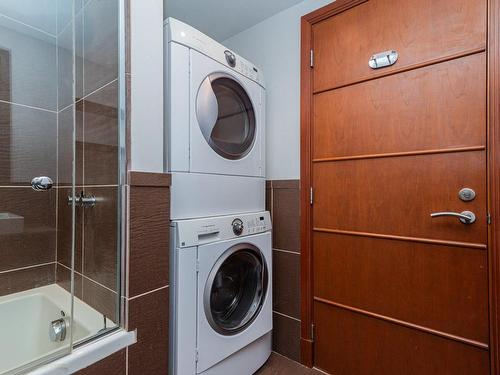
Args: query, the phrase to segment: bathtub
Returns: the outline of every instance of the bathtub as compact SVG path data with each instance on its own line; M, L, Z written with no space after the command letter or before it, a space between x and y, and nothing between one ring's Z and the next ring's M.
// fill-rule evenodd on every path
M27 369L31 367L70 353L71 334L75 343L85 341L104 328L104 319L103 315L77 298L74 299L74 309L72 323L72 333L68 332L64 341L56 342L51 341L49 335L49 324L54 320L61 318L61 310L69 317L71 314L71 294L56 284L50 285L22 292L0 297L0 374L12 374L20 368ZM114 328L116 324L106 318L106 328ZM69 361L76 350L67 356Z

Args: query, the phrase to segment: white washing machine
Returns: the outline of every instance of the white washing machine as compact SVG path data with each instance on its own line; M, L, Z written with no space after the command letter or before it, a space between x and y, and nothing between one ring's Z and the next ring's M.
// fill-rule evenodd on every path
M170 375L219 375L226 374L251 375L263 365L271 353L272 313L272 260L270 216L267 212L172 222L171 290Z
M172 174L172 219L185 219L245 212L255 212L265 210L265 91L262 73L257 67L199 31L175 19L167 18L164 25L165 55L165 169Z

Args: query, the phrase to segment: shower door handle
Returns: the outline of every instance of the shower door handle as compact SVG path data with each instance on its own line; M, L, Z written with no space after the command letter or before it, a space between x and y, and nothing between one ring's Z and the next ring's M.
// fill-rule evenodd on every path
M76 196L74 200L72 196L68 196L67 202L69 206L73 204L73 199L75 202L75 206L82 207L94 207L97 201L97 198L93 195L86 196L82 191L81 193Z
M31 182L32 189L36 191L45 191L50 190L53 186L53 181L50 177L44 176L40 176L32 179Z

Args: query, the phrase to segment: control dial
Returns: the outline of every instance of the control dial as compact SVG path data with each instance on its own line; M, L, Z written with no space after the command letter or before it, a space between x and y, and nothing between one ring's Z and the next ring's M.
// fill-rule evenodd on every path
M223 53L225 53L226 60L230 67L235 67L236 65L236 57L231 51L227 50Z
M241 219L238 218L234 220L233 221L232 223L233 233L238 236L242 234L244 227L243 223Z

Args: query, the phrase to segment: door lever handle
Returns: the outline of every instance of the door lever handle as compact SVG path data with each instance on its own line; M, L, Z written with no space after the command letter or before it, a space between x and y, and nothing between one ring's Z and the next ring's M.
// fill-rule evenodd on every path
M460 213L452 212L441 212L431 213L431 218L449 216L458 218L462 223L467 225L472 224L476 221L476 217L474 213L470 211L464 211Z

